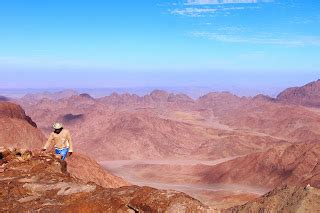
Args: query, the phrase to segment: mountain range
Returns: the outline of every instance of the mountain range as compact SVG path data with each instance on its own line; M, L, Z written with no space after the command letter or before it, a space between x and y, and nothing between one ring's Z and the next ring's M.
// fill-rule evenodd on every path
M237 212L254 211L258 208L268 208L272 205L277 212L283 208L301 208L289 203L295 199L316 199L320 182L318 163L320 127L320 97L320 81L315 81L301 87L287 89L274 98L263 95L252 97L240 97L228 92L212 92L195 99L183 94L175 94L160 90L156 90L144 96L132 94L113 94L99 98L93 98L89 93L78 94L71 91L40 95L28 95L20 99L15 99L3 97L0 103L0 123L5 131L1 131L0 145L24 149L40 150L45 141L45 136L51 132L51 124L57 121L62 122L72 133L76 153L68 161L68 172L74 177L87 183L91 182L106 187L130 186L132 181L148 183L157 180L157 184L197 184L197 186L213 186L219 184L226 186L234 186L235 190L221 190L224 194L221 203L228 201L230 206L239 206L229 209L225 205L223 209ZM214 208L218 206L216 193L208 192L203 189L191 193L203 202L208 202ZM255 199L261 195L250 194L250 190L236 195L237 187L256 187L264 187L270 190L277 188L271 194ZM143 162L129 166L120 166L118 170L106 171L101 162ZM310 196L302 197L304 188L309 183L314 189ZM284 207L279 200L282 195L289 199ZM302 195L292 196L294 190ZM188 159L197 163L188 164ZM289 189L280 187L287 184Z

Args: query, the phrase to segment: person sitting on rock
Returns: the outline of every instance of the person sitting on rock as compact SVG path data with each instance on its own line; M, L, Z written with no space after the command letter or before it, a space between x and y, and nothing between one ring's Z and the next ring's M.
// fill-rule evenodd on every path
M69 156L71 156L73 152L73 149L71 135L69 131L69 130L63 128L63 125L60 123L54 123L53 126L54 131L50 134L48 139L42 150L44 151L48 150L47 149L50 145L53 142L55 149L55 154L57 155L61 155L61 159L64 160L65 160L69 152Z

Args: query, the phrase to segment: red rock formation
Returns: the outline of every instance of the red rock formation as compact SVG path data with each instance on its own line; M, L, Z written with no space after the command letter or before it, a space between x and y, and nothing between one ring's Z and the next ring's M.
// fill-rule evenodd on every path
M6 117L7 118L11 118L15 119L26 120L26 115L23 109L18 105L11 103L7 102L4 102L0 103L0 117L2 118Z
M290 104L301 105L309 107L320 107L320 80L317 81L313 82L312 82L305 85L301 87L297 87L289 88L280 93L277 98L277 101L284 103Z
M1 127L0 136L0 146L14 147L18 146L25 149L40 149L45 139L42 133L37 129L35 124L30 117L26 116L24 110L19 106L15 104L7 102L0 102L0 129Z
M100 166L97 162L93 160L88 157L78 153L76 153L69 157L67 158L68 168L68 172L73 176L85 182L93 182L97 184L98 185L108 188L117 188L122 186L126 186L130 185L130 184L121 178L118 177L113 175Z
M153 188L147 187L130 186L113 189L104 188L92 183L84 183L79 179L71 177L66 171L66 164L56 158L52 155L41 155L37 154L33 156L30 152L21 154L14 152L2 151L2 157L0 164L4 171L0 175L0 211L6 212L9 211L19 212L28 211L41 211L50 212L54 211L73 212L114 212L118 211L125 212L207 212L208 208L197 200L192 198L186 194L173 191L158 190Z

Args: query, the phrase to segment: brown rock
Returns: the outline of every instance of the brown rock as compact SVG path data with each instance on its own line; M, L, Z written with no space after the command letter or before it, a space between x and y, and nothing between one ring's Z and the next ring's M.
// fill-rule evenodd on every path
M240 206L234 207L225 212L320 212L320 190L316 188L311 187L305 188L307 187L285 186L287 185L277 188L263 196L259 198L244 205Z
M31 159L21 162L14 161L17 158L16 153L11 153L12 158L5 167L5 171L1 174L0 183L0 211L46 211L80 212L78 211L91 212L104 212L125 211L129 212L135 209L140 212L176 212L180 210L184 212L205 212L209 209L200 202L183 193L171 191L159 190L148 187L128 186L115 189L104 188L92 183L84 183L79 179L72 177L67 173L62 172L63 162L51 155L43 155L35 154Z
M100 166L99 164L90 158L81 154L77 153L76 153L69 157L67 158L68 168L68 172L73 176L85 182L92 182L97 184L98 185L108 188L117 188L122 186L126 186L130 185L130 184L121 178L113 175Z
M42 133L37 129L35 124L30 117L26 116L24 110L19 106L15 104L7 102L0 102L0 129L1 127L0 136L0 145L4 146L13 147L20 147L27 150L41 147L45 139Z

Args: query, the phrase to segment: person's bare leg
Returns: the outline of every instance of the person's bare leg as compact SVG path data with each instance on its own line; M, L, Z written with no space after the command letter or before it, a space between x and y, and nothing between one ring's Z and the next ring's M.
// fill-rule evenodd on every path
M58 154L55 154L55 157L59 159L61 159L62 155Z

